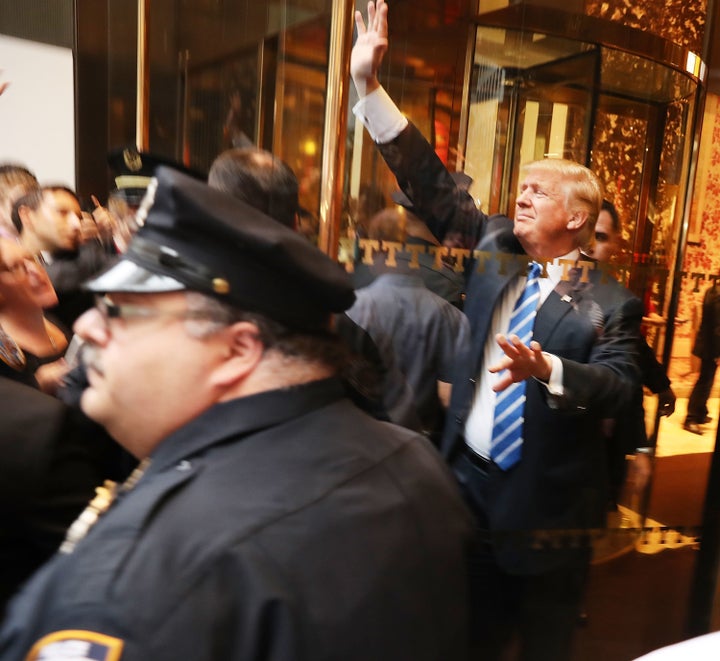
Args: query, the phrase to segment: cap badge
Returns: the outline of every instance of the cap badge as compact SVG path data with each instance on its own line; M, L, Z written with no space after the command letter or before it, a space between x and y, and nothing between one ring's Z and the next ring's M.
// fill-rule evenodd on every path
M136 172L142 169L142 160L140 154L135 150L127 148L123 150L123 159L126 166L131 172Z
M228 281L223 278L217 277L212 279L212 288L215 293L220 294L228 294L230 290L230 285Z

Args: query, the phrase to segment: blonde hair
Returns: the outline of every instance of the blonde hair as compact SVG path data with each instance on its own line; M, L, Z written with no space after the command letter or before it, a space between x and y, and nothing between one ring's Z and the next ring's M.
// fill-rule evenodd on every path
M524 172L537 171L558 175L562 180L565 206L569 212L580 211L586 212L588 217L581 234L581 244L587 243L594 235L595 227L604 196L602 184L597 176L588 168L574 161L563 159L544 159L528 163L521 168Z

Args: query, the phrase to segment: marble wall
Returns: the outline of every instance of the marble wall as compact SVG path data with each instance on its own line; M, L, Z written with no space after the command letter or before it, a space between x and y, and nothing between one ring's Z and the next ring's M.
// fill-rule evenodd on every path
M653 33L675 43L686 47L696 53L701 54L707 4L705 0L669 0L657 2L637 2L637 0L586 0L586 14L604 19L620 22L627 26Z

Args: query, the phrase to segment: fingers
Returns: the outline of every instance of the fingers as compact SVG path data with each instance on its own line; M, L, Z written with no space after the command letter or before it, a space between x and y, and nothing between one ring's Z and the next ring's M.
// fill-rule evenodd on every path
M511 358L529 354L530 350L521 340L518 336L514 334L507 336L500 334L496 335L496 340L498 344L503 350L507 356Z
M500 392L510 386L514 381L511 374L509 372L503 376L496 381L492 388L493 392Z
M523 356L523 351L527 353L528 350L517 335L506 336L502 334L497 334L495 338L498 345L503 351L506 356L496 364L487 369L492 373L497 373L514 366L516 362Z
M91 195L91 200L95 207L98 208L102 207L102 206L98 199L95 195Z
M364 21L361 11L355 11L355 22L358 36L365 34L367 30Z
M536 358L540 357L542 353L542 348L539 342L532 340L529 345L530 349L534 353Z
M388 8L385 0L378 0L377 3L370 1L367 6L367 26L360 11L355 11L355 21L358 35L363 35L369 32L373 32L382 37L387 37L387 18Z
M488 368L489 373L497 373L507 369L507 374L503 374L492 390L498 391L503 389L512 383L524 380L531 377L536 377L546 380L550 375L552 365L542 351L541 345L535 341L531 341L529 346L525 345L517 335L506 336L498 333L495 337L498 346L504 351L505 357L496 364Z
M388 33L387 27L388 27L387 17L388 13L388 4L382 0L378 0L376 7L376 31L380 37L387 37Z

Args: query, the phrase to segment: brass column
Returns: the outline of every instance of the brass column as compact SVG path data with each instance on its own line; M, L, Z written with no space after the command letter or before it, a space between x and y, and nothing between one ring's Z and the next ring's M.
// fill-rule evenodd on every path
M147 151L149 147L149 91L148 42L147 36L149 20L150 0L138 0L137 59L137 79L136 88L137 92L136 111L136 144L139 151Z
M354 0L336 1L332 3L329 58L327 80L323 143L321 167L319 235L318 244L320 249L333 258L337 258L340 222L342 209L343 181L342 174L345 167L348 100L349 66L352 43L352 30L355 4Z

